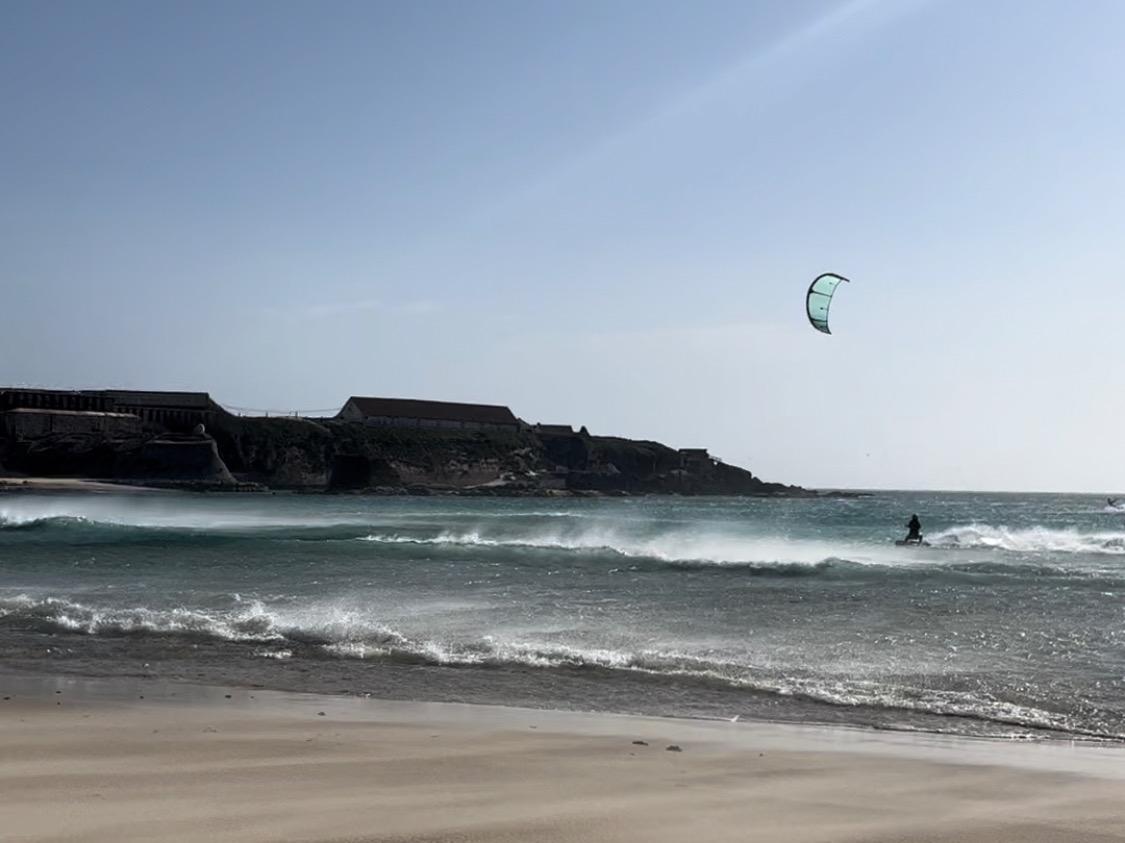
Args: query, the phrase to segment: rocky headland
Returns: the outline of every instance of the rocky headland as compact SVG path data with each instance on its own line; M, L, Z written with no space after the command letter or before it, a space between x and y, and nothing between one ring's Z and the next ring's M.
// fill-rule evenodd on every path
M204 490L283 490L314 493L445 494L507 496L679 494L806 497L817 494L798 487L763 481L748 471L711 458L686 460L683 453L660 443L590 435L586 431L546 433L527 426L511 431L464 431L369 425L338 419L241 417L221 412L206 429L190 433L170 433L147 424L140 432L64 432L33 436L6 434L0 442L0 474L18 482L18 477L77 478L134 485Z

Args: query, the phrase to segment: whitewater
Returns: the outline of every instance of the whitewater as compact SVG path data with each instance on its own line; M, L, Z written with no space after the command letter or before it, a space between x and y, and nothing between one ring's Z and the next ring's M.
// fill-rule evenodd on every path
M123 494L10 494L0 497L0 675L36 671L101 676L139 676L405 699L448 700L680 716L812 722L1017 739L1125 740L1125 515L1098 496L887 492L859 498L781 499L692 498L550 499L374 498L352 496ZM918 512L929 547L895 547L911 514Z

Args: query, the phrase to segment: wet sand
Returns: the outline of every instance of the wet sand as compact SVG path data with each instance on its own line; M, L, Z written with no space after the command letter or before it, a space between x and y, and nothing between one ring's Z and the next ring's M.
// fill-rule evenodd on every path
M765 841L1100 842L1125 839L1125 749L1069 744L1019 744L820 728L539 711L470 705L398 702L122 680L0 675L0 749L0 838L9 841L458 841Z

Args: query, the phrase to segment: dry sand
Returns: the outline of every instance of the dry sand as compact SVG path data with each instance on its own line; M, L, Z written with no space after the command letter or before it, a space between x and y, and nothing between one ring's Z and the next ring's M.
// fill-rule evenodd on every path
M23 679L0 673L0 764L0 841L393 841L471 843L478 841L598 841L836 841L1093 843L1125 840L1125 752L1119 748L1022 745L756 724L703 722L280 694L271 692L42 677Z
M153 491L140 486L75 478L14 477L0 475L0 492L102 492L109 491L118 492L136 490Z

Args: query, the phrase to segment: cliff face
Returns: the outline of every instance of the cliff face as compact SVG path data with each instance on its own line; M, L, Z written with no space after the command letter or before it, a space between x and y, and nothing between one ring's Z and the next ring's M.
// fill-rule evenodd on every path
M457 489L510 481L528 474L537 463L538 441L524 433L483 433L368 426L335 420L237 418L227 416L210 429L226 465L238 478L278 488L345 491L388 487L425 487Z
M236 482L219 455L216 443L210 436L165 434L117 438L95 433L54 434L28 439L9 440L3 450L2 461L9 471L32 476L53 477L82 477L96 479L114 479L129 482L162 482L170 484L200 484L219 487L233 486Z
M790 495L804 492L798 488L763 482L746 470L721 464L707 465L703 471L684 471L679 452L659 443L579 434L552 436L526 431L517 433L471 432L368 426L335 420L225 418L211 429L224 461L236 478L277 488L338 491L372 489L441 490L494 494L587 492L758 495Z
M716 462L685 469L679 452L658 442L580 434L540 437L547 460L559 469L565 469L568 489L655 494L752 495L795 495L806 494L801 488L761 481L748 470Z
M239 484L302 491L489 494L496 495L594 493L623 494L663 493L749 495L800 495L805 490L760 481L748 471L714 462L684 468L680 453L660 443L576 434L538 435L530 430L503 433L366 426L351 422L289 418L243 418L223 414L201 435L154 433L117 438L95 433L23 437L10 435L0 443L0 463L13 472L39 476L80 477L207 488L230 488Z

